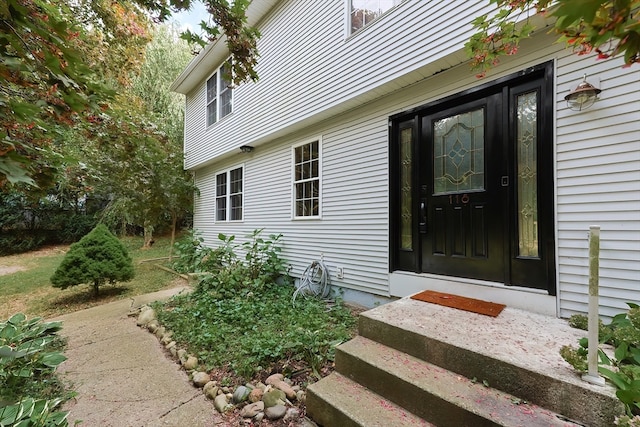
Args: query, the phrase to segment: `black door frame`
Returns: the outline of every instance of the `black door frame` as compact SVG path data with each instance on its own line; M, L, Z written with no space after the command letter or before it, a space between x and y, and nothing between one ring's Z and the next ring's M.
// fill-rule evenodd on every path
M414 138L418 138L421 133L420 117L428 111L443 110L502 91L511 103L514 95L509 90L519 86L525 87L531 81L541 79L539 106L543 113L539 115L538 127L539 145L539 165L543 165L544 173L539 174L538 183L541 190L545 192L544 197L539 198L540 250L542 260L540 266L541 272L546 278L546 286L537 288L545 290L551 295L556 295L555 256L554 197L553 158L553 132L552 128L554 107L553 90L553 62L550 61L423 105L389 117L390 223L390 243L389 247L390 271L404 271L421 272L420 224L423 213L420 209L419 200L412 202L412 239L414 243L412 250L400 249L399 225L401 220L399 210L400 197L399 184L399 137L401 128L412 127ZM519 284L511 282L512 273L511 268L512 261L518 257L514 252L515 246L517 219L512 215L509 221L504 221L505 236L509 241L504 251L505 263L505 285ZM508 159L509 176L516 170L516 159L510 144L504 141L505 158ZM414 171L412 181L414 198L419 197L421 183L418 174ZM503 201L505 207L513 204L516 190L511 186ZM503 108L503 123L510 123L513 108ZM506 140L513 141L515 130L511 126L503 133ZM413 143L413 159L418 159L421 154L419 144Z

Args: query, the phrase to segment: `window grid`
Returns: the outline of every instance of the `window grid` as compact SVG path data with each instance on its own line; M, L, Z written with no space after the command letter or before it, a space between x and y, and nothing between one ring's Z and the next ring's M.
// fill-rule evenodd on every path
M294 217L318 217L320 214L320 195L319 164L320 160L319 145L319 141L314 141L294 148Z
M405 0L349 0L350 28L352 34L374 21L387 11L399 4Z
M207 102L206 119L207 127L215 123L232 112L233 98L232 84L230 80L227 76L231 71L230 62L226 61L206 82Z
M218 222L233 221L243 221L243 167L239 167L216 175L216 197L215 220Z

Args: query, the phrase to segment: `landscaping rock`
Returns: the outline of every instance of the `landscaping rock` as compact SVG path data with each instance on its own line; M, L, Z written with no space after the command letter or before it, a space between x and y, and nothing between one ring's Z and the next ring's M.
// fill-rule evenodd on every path
M219 394L214 400L214 407L218 412L223 413L232 408L233 408L233 405L230 405L225 394Z
M299 419L300 417L300 411L297 407L292 407L287 409L283 419L285 421L294 421Z
M269 407L265 409L265 416L270 420L274 420L282 418L286 414L287 408L283 405L274 405L276 406Z
M277 389L272 389L265 392L263 396L262 400L267 408L272 407L278 405L284 405L284 400L286 399L286 395L281 390Z
M162 338L166 331L165 327L161 326L155 331L154 335L155 334L158 338Z
M183 365L186 370L193 370L197 368L198 364L198 359L194 356L189 356L186 361Z
M157 319L153 319L152 321L147 324L147 328L151 333L155 333L159 326L159 323Z
M283 374L277 373L275 374L273 374L266 379L265 383L268 385L272 384L275 382L283 381L284 377Z
M173 332L167 331L162 335L161 342L164 346L165 345L169 344L172 340L172 333Z
M300 391L296 392L296 397L299 402L305 403L306 401L306 392L302 390L298 390Z
M174 341L172 341L168 343L165 346L165 347L168 351L169 350L172 348L173 348L178 344Z
M244 418L253 418L261 412L264 411L264 402L261 401L254 403L244 406L239 414Z
M141 311L137 319L137 325L140 326L145 326L151 322L152 320L156 319L156 315L155 311L151 308L147 306L145 310L145 308L141 309Z
M262 390L262 391L266 391L267 386L263 383L262 382L258 382L256 385L256 388L258 388Z
M311 421L308 417L305 417L302 421L298 427L318 427L318 426L315 422Z
M264 416L264 412L261 412L257 414L253 419L256 423L260 423L263 420Z
M259 388L255 388L249 393L248 400L253 403L257 402L262 400L264 394L263 390Z
M284 392L288 399L295 399L296 397L296 392L292 389L290 385L285 382L281 380L280 381L276 381L272 382L272 385L276 388Z
M204 387L207 383L211 381L210 377L207 373L203 372L194 372L193 377L193 382L195 386L200 388Z
M233 402L237 404L242 402L247 399L248 395L249 395L250 391L247 387L243 386L240 386L234 391L233 396Z
M203 388L203 392L206 397L212 400L214 400L218 393L219 388L217 386L217 382L215 381L209 381Z

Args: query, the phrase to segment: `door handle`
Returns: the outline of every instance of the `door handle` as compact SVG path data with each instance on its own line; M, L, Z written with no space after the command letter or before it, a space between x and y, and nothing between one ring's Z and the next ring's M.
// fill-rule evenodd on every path
M422 235L427 233L427 203L426 199L421 199L420 206L420 214L419 231Z

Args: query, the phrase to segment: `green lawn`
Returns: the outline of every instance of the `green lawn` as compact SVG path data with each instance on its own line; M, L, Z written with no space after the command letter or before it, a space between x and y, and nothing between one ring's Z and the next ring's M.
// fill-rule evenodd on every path
M143 260L169 256L170 242L169 238L156 238L156 242L151 249L142 249L143 239L134 236L122 239L133 258L136 271L136 277L129 282L101 287L98 299L92 297L90 287L86 285L75 286L64 290L53 288L49 279L63 258L68 247L60 246L23 254L0 257L0 267L20 267L24 270L0 276L0 318L7 318L17 312L23 312L29 316L37 316L50 317L116 300L185 284L184 280L177 277L154 266L155 262L139 263Z

